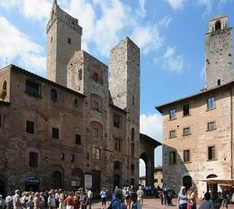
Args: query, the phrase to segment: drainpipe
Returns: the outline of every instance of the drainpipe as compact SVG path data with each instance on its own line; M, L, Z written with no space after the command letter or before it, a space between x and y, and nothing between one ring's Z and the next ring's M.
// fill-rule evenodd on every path
M233 103L232 99L233 101L233 96L232 89L233 87L231 86L233 86L231 82L230 89L230 104L231 118L231 122L230 120L231 124L231 134L230 141L231 157L231 167L230 165L231 169L231 173L230 174L232 175L230 176L232 180L233 178Z

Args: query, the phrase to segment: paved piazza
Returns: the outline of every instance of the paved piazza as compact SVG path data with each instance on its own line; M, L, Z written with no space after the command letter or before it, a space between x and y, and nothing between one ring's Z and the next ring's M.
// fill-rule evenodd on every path
M173 206L169 206L161 205L160 200L157 198L149 197L151 198L146 198L144 199L144 203L142 209L159 209L157 208L164 209L177 209L176 203L177 199L173 199L172 202L174 204ZM102 209L101 205L101 201L94 201L96 202L92 204L92 209ZM234 204L229 204L228 207L228 209L234 209ZM200 199L199 201L198 199L197 209L199 209L199 207L201 203ZM107 206L109 206L110 202L109 200L107 203Z

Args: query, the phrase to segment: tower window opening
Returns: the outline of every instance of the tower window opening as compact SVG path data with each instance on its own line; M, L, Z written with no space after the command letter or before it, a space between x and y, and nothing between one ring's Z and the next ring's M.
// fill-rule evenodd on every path
M68 44L71 44L71 38L68 38Z
M217 81L217 85L220 86L221 84L221 79L218 79Z
M218 20L215 24L215 31L222 29L221 28L221 22L219 21Z

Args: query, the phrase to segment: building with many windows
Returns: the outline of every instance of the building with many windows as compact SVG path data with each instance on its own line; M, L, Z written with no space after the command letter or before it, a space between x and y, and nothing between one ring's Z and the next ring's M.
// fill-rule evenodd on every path
M161 144L146 136L139 134L140 95L140 49L127 37L111 50L109 67L88 53L81 49L82 27L78 25L78 20L72 17L60 8L55 0L47 26L47 78L41 77L19 67L12 65L6 66L0 70L0 193L5 195L8 191L18 188L25 190L42 190L52 188L76 189L80 187L91 187L98 192L102 187L106 187L110 192L116 186L130 185L138 186L139 170L139 159L143 153L148 169L147 181L151 184L153 180L154 149Z
M155 107L162 114L163 122L163 185L178 191L181 185L185 185L187 189L195 185L201 195L202 191L215 190L220 190L219 185L215 184L211 186L202 181L209 178L216 177L222 179L233 179L233 155L234 107L234 88L232 62L232 28L228 26L228 16L218 15L209 21L208 27L208 31L205 36L205 45L206 49L205 53L206 61L206 88L197 94Z

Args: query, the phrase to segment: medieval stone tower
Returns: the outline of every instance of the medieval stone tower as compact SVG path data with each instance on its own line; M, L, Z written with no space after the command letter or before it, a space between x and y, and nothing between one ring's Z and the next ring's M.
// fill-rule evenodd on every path
M49 22L47 24L47 31L46 29L47 35L47 78L50 80L65 86L67 85L67 65L69 61L73 55L75 51L79 51L81 48L81 44L82 28L80 27L76 18L74 18L61 9L58 5L56 0L54 2L52 8Z
M232 57L232 27L228 27L228 17L226 16L218 15L210 20L208 24L208 32L205 37L205 42L206 76L206 88L208 89L225 84L233 80Z
M111 97L114 105L126 110L126 148L133 158L139 154L134 152L139 144L139 126L140 104L140 50L128 37L122 41L115 47L111 50L110 57L110 81L109 85ZM131 162L131 165L135 165L135 162Z
M78 25L78 21L59 8L55 0L52 7L51 18L47 25L47 36L48 52L47 73L48 79L65 86L75 91L85 95L84 110L84 120L83 122L85 129L82 139L83 154L87 157L87 163L82 165L79 169L86 173L92 171L93 180L92 183L94 187L99 188L102 183L109 186L134 185L138 182L139 160L139 156L138 149L140 145L139 120L140 108L140 49L127 37L111 50L110 61L110 68L106 65L88 53L81 49L81 40L82 28ZM108 77L108 70L110 70L110 83ZM101 158L106 159L106 163L102 163ZM77 127L78 132L81 130ZM110 165L107 168L106 164Z

